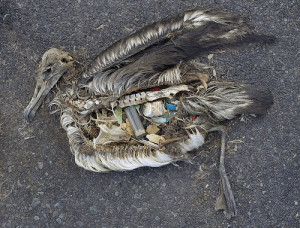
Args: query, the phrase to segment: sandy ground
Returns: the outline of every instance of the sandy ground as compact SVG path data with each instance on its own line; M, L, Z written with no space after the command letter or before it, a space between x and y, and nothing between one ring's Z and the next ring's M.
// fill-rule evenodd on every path
M0 224L5 227L172 227L299 227L300 212L299 143L299 112L300 102L299 89L300 85L299 50L300 4L298 0L268 1L243 0L239 1L203 1L123 0L109 1L34 1L0 0L0 121L2 134L0 140ZM52 46L74 53L84 63L91 61L100 51L118 39L129 34L143 25L169 15L199 6L208 7L218 5L229 11L249 17L257 32L278 36L278 42L272 46L251 45L213 57L213 64L217 65L218 79L260 84L270 88L274 96L274 104L266 114L257 118L238 118L229 125L226 166L237 202L239 216L228 221L222 212L214 212L214 205L218 190L218 152L219 140L217 136L212 137L210 145L199 150L199 156L193 160L193 164L181 162L161 168L143 168L132 172L100 174L88 172L76 166L69 150L66 135L59 125L58 116L50 115L46 106L40 109L33 123L23 128L23 112L33 93L36 72L41 55ZM204 164L208 170L208 174L202 181L197 174L200 164Z

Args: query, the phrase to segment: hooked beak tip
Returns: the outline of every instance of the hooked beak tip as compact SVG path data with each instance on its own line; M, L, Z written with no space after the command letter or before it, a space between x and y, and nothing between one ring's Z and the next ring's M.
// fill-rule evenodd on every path
M32 122L34 115L31 114L33 113L29 113L25 111L24 113L24 117L26 121L31 122Z
M29 104L24 111L24 117L26 121L31 122L32 122L33 119L35 115L35 112L33 111L31 106Z

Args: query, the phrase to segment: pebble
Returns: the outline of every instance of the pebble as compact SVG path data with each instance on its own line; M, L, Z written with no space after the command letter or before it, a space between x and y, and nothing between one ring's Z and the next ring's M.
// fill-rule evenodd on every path
M38 167L39 169L43 169L43 162L37 162Z
M31 205L33 208L34 208L40 204L41 203L39 199L37 198L33 198Z
M82 221L76 221L76 225L79 225L77 226L82 227L84 225Z
M23 186L20 181L19 179L17 182L17 186L20 187L22 187Z
M98 213L96 212L98 212L96 208L91 206L89 209L92 215L93 214L94 215Z
M141 199L141 194L135 194L134 197L136 199Z
M56 211L54 211L52 215L52 217L57 217L58 216L58 212Z
M161 219L157 216L156 215L155 220L159 221L157 220L159 220Z
M121 210L121 206L117 206L117 211L120 212Z
M40 219L39 216L34 216L34 220L37 221Z
M294 203L297 207L298 204L298 201L294 201Z
M13 170L13 166L9 166L8 169L8 171L10 174Z
M57 218L56 220L58 224L61 224L62 222L61 218Z

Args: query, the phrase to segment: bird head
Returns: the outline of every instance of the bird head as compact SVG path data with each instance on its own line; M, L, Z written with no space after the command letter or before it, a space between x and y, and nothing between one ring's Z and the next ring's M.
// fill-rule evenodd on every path
M26 108L24 112L24 116L27 121L32 121L34 117L36 112L49 92L58 82L60 78L68 73L73 68L74 62L73 58L71 57L69 53L60 50L55 48L52 48L44 53L40 66L39 72L35 89L33 96L30 102Z

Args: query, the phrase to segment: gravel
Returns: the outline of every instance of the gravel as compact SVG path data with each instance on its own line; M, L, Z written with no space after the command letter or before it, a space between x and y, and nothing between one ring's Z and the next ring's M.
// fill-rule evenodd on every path
M76 225L80 227L81 227L85 224L81 221L76 221Z
M93 214L94 215L98 213L97 209L96 208L91 206L89 209L92 215Z
M40 170L43 169L43 164L44 166L43 162L37 162L38 166L38 167Z
M33 198L31 205L34 209L36 207L41 203L40 200L38 198Z
M53 216L53 218L58 216L59 212L58 214L58 211L53 211L52 218Z

